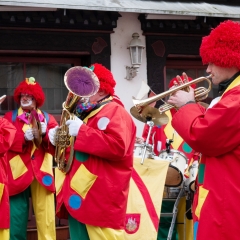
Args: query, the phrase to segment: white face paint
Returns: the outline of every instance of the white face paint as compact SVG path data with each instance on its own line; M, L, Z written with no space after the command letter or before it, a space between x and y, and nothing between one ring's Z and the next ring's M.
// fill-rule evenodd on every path
M31 110L32 109L36 108L36 101L34 97L30 95L26 94L21 94L20 103L22 108L25 109Z
M29 99L28 101L22 100L21 101L21 106L23 107L27 107L31 105L32 105L33 101Z

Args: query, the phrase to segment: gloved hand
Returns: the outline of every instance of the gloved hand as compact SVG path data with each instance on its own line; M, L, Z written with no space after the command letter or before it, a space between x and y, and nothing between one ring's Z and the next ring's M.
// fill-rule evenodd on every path
M30 141L34 139L33 130L30 128L31 129L27 129L25 132L24 136L27 141Z
M69 135L74 136L74 137L77 136L80 128L83 123L83 121L79 119L79 118L75 116L74 120L68 120L67 119L66 124L69 128Z
M42 135L43 134L45 134L46 133L47 125L45 122L40 122L41 126Z
M56 127L49 130L48 132L48 136L51 143L51 144L55 146L56 142L55 144L55 138L58 127L59 128L57 125Z

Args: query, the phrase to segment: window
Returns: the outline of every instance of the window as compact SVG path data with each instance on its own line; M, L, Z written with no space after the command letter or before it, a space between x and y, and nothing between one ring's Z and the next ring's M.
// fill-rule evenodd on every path
M81 62L80 59L56 58L37 58L25 57L20 59L13 57L14 61L12 61L1 59L0 66L0 96L7 95L7 97L1 105L0 110L0 115L4 115L8 111L9 111L18 107L13 98L13 94L15 89L21 81L27 77L34 77L36 80L42 87L45 94L45 104L40 108L54 115L58 121L62 110L62 103L65 101L68 91L64 83L64 75L66 71L70 68L75 65L80 65Z

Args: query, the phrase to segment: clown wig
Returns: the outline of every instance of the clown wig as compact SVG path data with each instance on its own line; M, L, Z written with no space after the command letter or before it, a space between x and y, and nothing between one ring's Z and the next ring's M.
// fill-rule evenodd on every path
M31 95L35 98L37 107L39 108L40 107L44 104L45 96L45 95L42 88L39 83L37 83L33 77L29 77L31 78L27 78L21 82L20 83L16 88L14 92L14 99L20 106L20 100L21 94L26 94Z
M220 67L227 68L236 67L240 70L240 24L236 22L230 21L232 20L228 20L221 23L216 28L212 30L210 34L202 39L202 43L200 47L200 55L202 58L203 65L204 64L212 63Z
M95 73L99 80L100 84L100 90L104 90L104 91L112 96L114 95L114 88L116 84L116 83L111 72L107 68L100 64L96 63L90 66L92 67L89 68L93 68L93 72Z

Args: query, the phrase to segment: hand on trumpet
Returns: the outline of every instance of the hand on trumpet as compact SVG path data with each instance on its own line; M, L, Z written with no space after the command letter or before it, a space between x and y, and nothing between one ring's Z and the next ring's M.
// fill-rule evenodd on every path
M172 105L176 107L177 108L179 108L186 104L188 102L195 102L195 99L194 90L192 87L188 87L188 89L184 90L179 90L173 93L172 94L168 100L167 102ZM179 76L176 76L177 81L174 81L174 85L172 88L179 86L185 83L189 82L188 77L186 73L183 73L182 76L184 80L178 75Z

